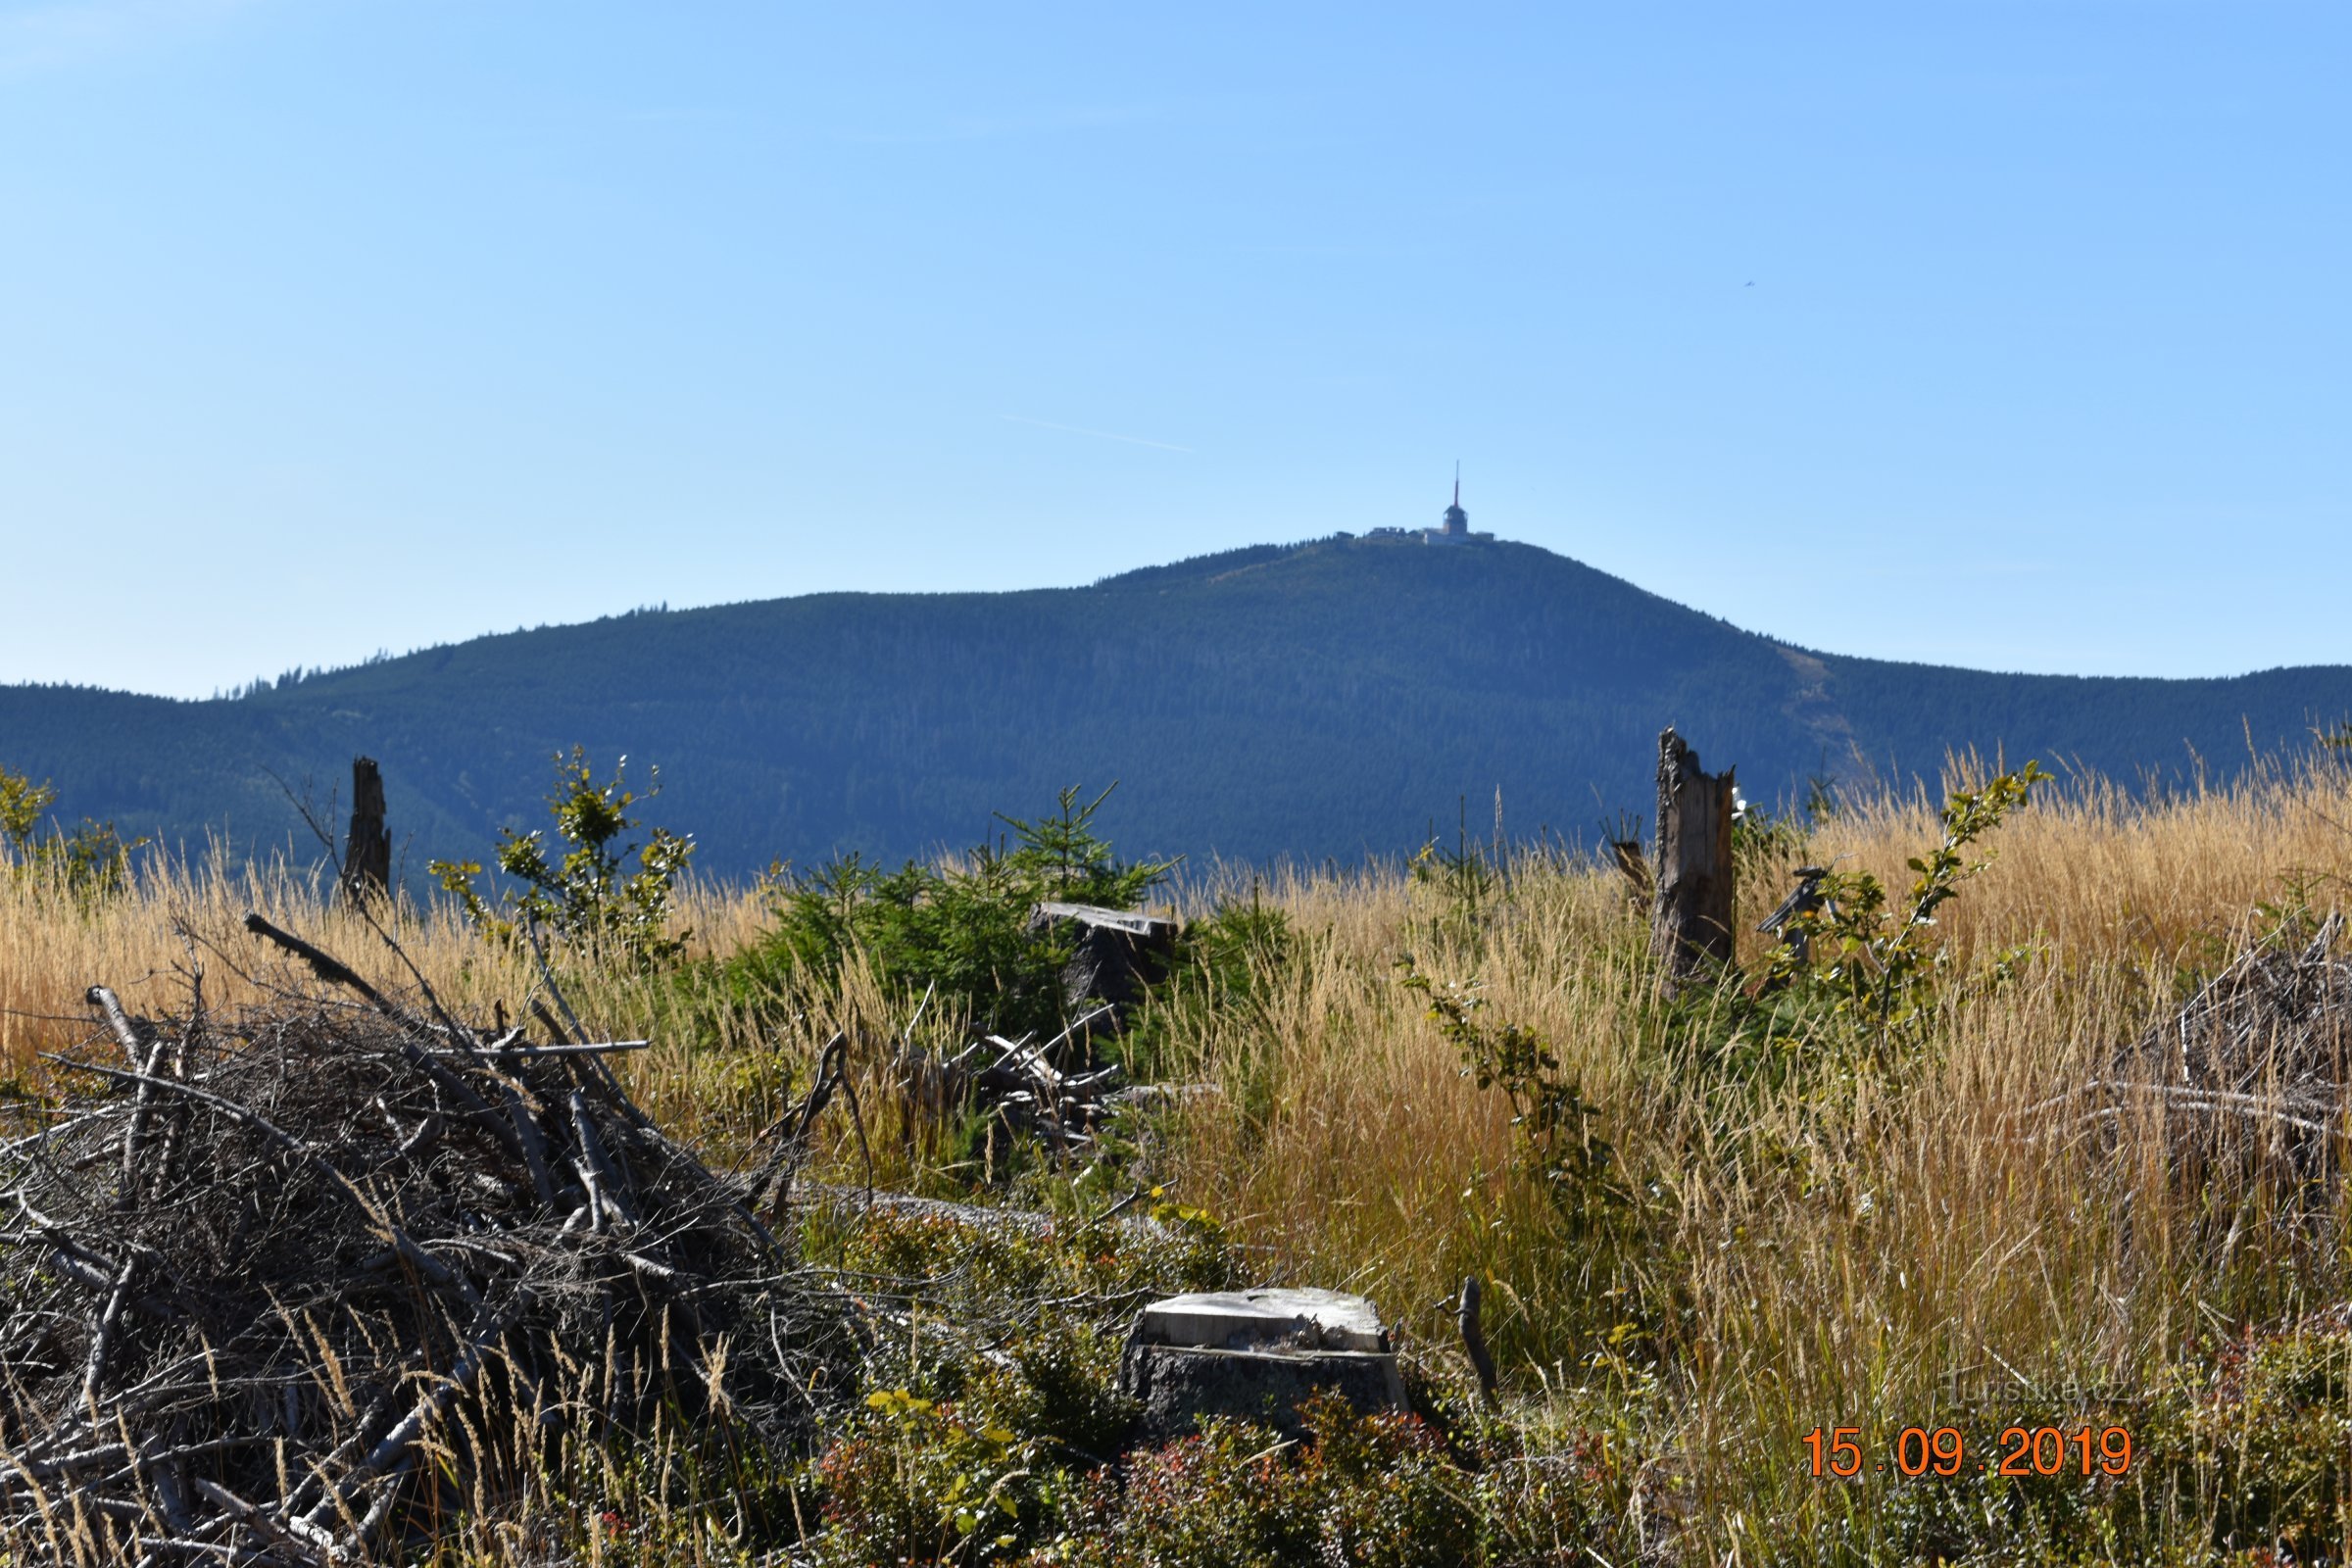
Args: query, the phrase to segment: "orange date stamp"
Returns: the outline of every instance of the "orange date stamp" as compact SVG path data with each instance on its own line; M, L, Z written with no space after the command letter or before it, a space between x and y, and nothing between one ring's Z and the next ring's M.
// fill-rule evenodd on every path
M2078 1429L2014 1426L2003 1429L1988 1453L1981 1446L1973 1451L1964 1434L1955 1427L1904 1427L1884 1453L1874 1459L1865 1447L1861 1427L1817 1427L1803 1438L1811 1476L1853 1480L1868 1470L1910 1477L1958 1478L1968 1474L2008 1477L2053 1477L2064 1474L2122 1476L2128 1472L2134 1448L2130 1431L2117 1425L2098 1429L2085 1425Z

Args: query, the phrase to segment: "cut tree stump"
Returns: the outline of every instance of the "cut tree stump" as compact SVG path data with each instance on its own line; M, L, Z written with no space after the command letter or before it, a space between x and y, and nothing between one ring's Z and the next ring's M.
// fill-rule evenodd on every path
M1735 768L1712 776L1701 770L1698 757L1670 726L1659 735L1657 847L1653 888L1651 951L1666 966L1669 985L1678 989L1729 964L1734 956L1732 826Z
M1181 927L1178 922L1142 913L1072 903L1050 902L1037 905L1029 923L1033 932L1056 931L1070 946L1072 956L1062 972L1065 1004L1075 1018L1093 1002L1099 1001L1114 1009L1104 1033L1115 1034L1150 984L1164 978L1172 962Z
M386 822L385 793L378 763L372 759L358 756L353 761L353 807L341 883L347 901L387 894L389 886L391 844Z
M1261 1289L1176 1297L1150 1303L1140 1312L1121 1361L1120 1392L1139 1401L1138 1436L1145 1443L1162 1443L1194 1431L1200 1418L1214 1415L1256 1421L1294 1438L1304 1433L1297 1408L1309 1396L1325 1391L1341 1394L1361 1414L1405 1409L1405 1396L1391 1338L1371 1302L1360 1297L1308 1289Z

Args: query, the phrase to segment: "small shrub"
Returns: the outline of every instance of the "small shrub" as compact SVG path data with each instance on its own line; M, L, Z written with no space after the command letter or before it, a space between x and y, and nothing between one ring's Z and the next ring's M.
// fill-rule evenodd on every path
M71 830L53 822L45 836L40 830L44 814L58 798L54 788L0 765L0 844L15 874L41 888L61 892L79 905L120 896L128 889L131 854L150 843L144 836L125 842L111 821L99 822L86 817Z
M1494 1422L1463 1444L1474 1464L1470 1494L1480 1521L1480 1551L1470 1561L1501 1565L1636 1561L1640 1554L1634 1503L1636 1466L1628 1461L1626 1449L1607 1435L1592 1431L1534 1431L1511 1423Z
M831 1446L816 1465L816 1477L825 1490L824 1517L831 1528L822 1544L820 1561L850 1565L888 1563L973 1564L1002 1559L1035 1529L1045 1490L1032 1451L1010 1429L898 1388L867 1395L853 1435Z
M833 978L853 952L863 951L883 981L916 995L935 988L943 1005L962 1008L979 1028L998 1033L1051 1033L1065 1022L1060 976L1070 955L1050 930L1031 930L1031 912L1042 902L1074 902L1131 908L1173 868L1170 860L1120 861L1094 829L1094 818L1111 791L1083 804L1076 787L1060 791L1054 813L1030 819L999 816L1012 832L1011 846L982 844L956 865L909 863L888 872L852 854L781 886L773 935L745 960L752 968L796 967Z
M1768 989L1792 988L1805 1000L1887 1033L1917 1025L1934 1004L1950 959L1949 950L1936 939L1936 911L1993 860L1989 851L1972 861L1970 850L2029 799L2034 786L2050 777L2033 760L2017 772L2000 774L1977 789L1953 792L1941 811L1943 834L1937 846L1907 862L1915 875L1900 914L1888 908L1886 890L1871 872L1829 870L1818 882L1819 904L1792 916L1788 931L1801 939L1779 947L1767 967ZM1994 967L2017 961L2018 954L1996 956Z
M556 757L556 787L547 799L563 852L555 858L543 829L520 834L503 828L495 858L498 870L517 883L494 906L475 886L484 869L479 861L431 860L428 868L444 889L457 897L474 926L505 941L514 939L518 922L546 926L560 941L607 950L640 967L667 963L682 955L689 934L668 932L676 882L694 852L693 839L656 827L642 846L615 847L614 841L641 823L628 808L660 793L658 768L652 786L641 795L625 786L626 757L621 758L611 780L599 784L583 748L574 747L568 757ZM625 859L634 851L638 869L624 875Z
M1008 1347L1017 1376L1000 1374L993 1403L1009 1426L1053 1444L1064 1456L1096 1464L1116 1453L1139 1409L1135 1401L1117 1393L1116 1376L1122 1341L1109 1334L1089 1333L1072 1324L1048 1322Z
M1130 1457L1124 1484L1110 1474L1098 1475L1084 1495L1071 1531L1024 1560L1034 1568L1280 1568L1316 1563L1361 1564L1369 1568L1458 1568L1480 1560L1479 1525L1470 1479L1451 1462L1435 1434L1412 1415L1359 1416L1337 1395L1326 1395L1300 1407L1311 1437L1301 1449L1251 1424L1215 1419L1204 1422L1201 1435Z
M2352 1524L2352 1339L2339 1316L2332 1321L2266 1331L2250 1328L2207 1346L2204 1356L2182 1367L2157 1401L2140 1440L2179 1494L2201 1497L2212 1511L2214 1545L2225 1548L2269 1547L2291 1553L2292 1560L2314 1561L2340 1548Z
M1465 802L1454 848L1447 850L1433 831L1408 864L1412 882L1435 897L1439 910L1427 928L1436 937L1468 940L1486 927L1510 900L1511 889L1498 816L1496 838L1483 844L1467 835Z
M2352 1521L2352 1346L2340 1321L2263 1331L2249 1328L2208 1342L2135 1397L2001 1396L1954 1416L1970 1455L1998 1453L2004 1428L2129 1432L2132 1455L2122 1475L2082 1474L2071 1446L2059 1474L1907 1480L1889 1485L1869 1521L1877 1540L1855 1540L1856 1551L1895 1551L1902 1561L1977 1565L2079 1561L2086 1544L2098 1544L2103 1561L2290 1565L2335 1562Z
M1010 1226L977 1227L949 1219L878 1211L870 1215L811 1213L804 1240L808 1256L839 1256L845 1269L859 1275L921 1283L926 1306L987 1321L1014 1321L1034 1328L1036 1300L1057 1300L1062 1319L1123 1336L1135 1305L1145 1297L1232 1288L1239 1266L1220 1229L1204 1218L1165 1224L1155 1230L1075 1220L1038 1234Z
M1511 1105L1513 1126L1520 1130L1524 1168L1544 1189L1564 1215L1582 1224L1605 1209L1623 1205L1628 1196L1614 1172L1615 1151L1596 1131L1599 1108L1586 1099L1543 1035L1516 1022L1493 1023L1481 1015L1488 1003L1473 987L1438 986L1408 956L1398 961L1401 983L1426 1001L1430 1019L1462 1055L1462 1071L1481 1091L1501 1090Z
M1265 1045L1270 1056L1276 1044L1265 1004L1277 976L1295 960L1300 944L1286 912L1264 901L1254 881L1249 900L1221 900L1207 915L1189 924L1180 939L1167 975L1152 988L1146 1005L1118 1043L1119 1055L1131 1069L1148 1076L1161 1069L1169 1041L1200 1035L1213 1022L1244 1022ZM1255 1075L1240 1081L1229 1072L1223 1086L1230 1102L1260 1112L1269 1087Z
M1072 1224L1041 1232L881 1213L809 1220L808 1250L837 1253L855 1278L897 1280L912 1304L913 1330L878 1341L864 1358L869 1391L810 1472L828 1527L817 1555L826 1564L1002 1562L1071 1528L1090 1475L1116 1453L1136 1410L1115 1389L1117 1358L1135 1306L1152 1296L1231 1285L1233 1264L1223 1243L1189 1234L1159 1236L1112 1224Z

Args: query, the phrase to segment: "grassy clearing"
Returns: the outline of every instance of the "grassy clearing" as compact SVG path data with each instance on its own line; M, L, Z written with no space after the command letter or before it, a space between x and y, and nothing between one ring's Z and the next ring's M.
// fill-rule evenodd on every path
M2093 780L2039 798L1987 841L1998 858L1938 913L1947 966L1925 1028L1893 1046L1818 1017L1771 1037L1734 977L1712 996L1660 1001L1642 920L1617 873L1539 854L1512 857L1478 899L1397 868L1210 872L1178 890L1186 914L1256 899L1287 916L1291 940L1160 997L1142 1032L1154 1077L1223 1086L1163 1118L1122 1169L1023 1175L1021 1197L1076 1212L1142 1180L1218 1218L1243 1275L1366 1291L1404 1328L1417 1389L1469 1471L1465 1519L1438 1519L1430 1539L1492 1560L1727 1563L2344 1561L2346 1211L2335 1185L2298 1191L2271 1174L2185 1181L2162 1118L2128 1116L2089 1128L2044 1102L2088 1079L2244 945L2295 934L2344 900L2347 774L2325 757L2218 788L2138 799ZM631 1070L648 1108L723 1157L784 1109L836 1027L852 1033L879 1178L913 1191L969 1191L968 1141L906 1116L886 1090L886 1041L914 1004L854 961L838 980L722 961L755 947L771 914L755 893L702 885L681 901L690 958L674 971L633 973L565 957L566 981L599 1027L659 1042ZM37 1094L36 1054L87 1036L82 989L105 980L136 1007L200 960L220 1001L252 987L237 920L250 907L371 967L391 962L374 936L302 873L148 858L123 897L78 906L30 880L0 877L0 1075ZM1590 1193L1536 1180L1502 1096L1478 1089L1396 967L1405 955L1435 985L1476 986L1485 1016L1541 1034L1591 1113ZM1740 889L1743 964L1766 956L1751 928L1805 859L1908 881L1903 862L1936 838L1936 801L1868 800L1756 851ZM530 994L530 968L439 906L402 912L401 943L438 991L480 1013ZM2005 1426L2132 1431L2126 1476L1984 1478ZM1479 1415L1442 1300L1470 1273L1489 1281L1489 1330L1507 1385L1501 1421ZM1898 1433L1948 1426L1965 1433L1970 1473L1947 1481L1892 1473ZM1088 1554L1037 1539L1038 1561L1256 1561L1297 1544ZM1415 1438L1364 1438L1404 1507L1437 1509ZM1867 1468L1850 1483L1809 1474L1808 1432L1856 1427ZM842 1440L912 1473L927 1446L887 1410ZM1074 1496L1031 1500L1072 1532L1121 1540L1109 1503ZM833 1493L860 1495L839 1457L794 1484L813 1533ZM576 1549L624 1560L726 1560L715 1545L645 1555L654 1528L626 1545L587 1533ZM1203 1497L1248 1481L1248 1448L1198 1459ZM899 1258L895 1268L948 1278L958 1266L937 1237ZM861 1175L856 1144L835 1127L820 1172ZM824 1233L812 1256L885 1246ZM939 1008L922 1033L948 1041L963 1020ZM1990 955L2029 950L1996 984Z

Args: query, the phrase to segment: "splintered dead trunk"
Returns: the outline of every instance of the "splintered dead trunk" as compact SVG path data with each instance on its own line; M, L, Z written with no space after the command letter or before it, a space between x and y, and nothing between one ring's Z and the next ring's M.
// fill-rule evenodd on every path
M353 762L353 808L341 883L347 900L388 892L390 864L390 840L386 822L385 795L378 763L370 758L359 757Z
M1701 771L1697 755L1669 727L1660 734L1658 766L1657 848L1654 881L1651 951L1665 963L1670 986L1679 987L1732 960L1734 952L1732 824L1735 768L1712 776Z

